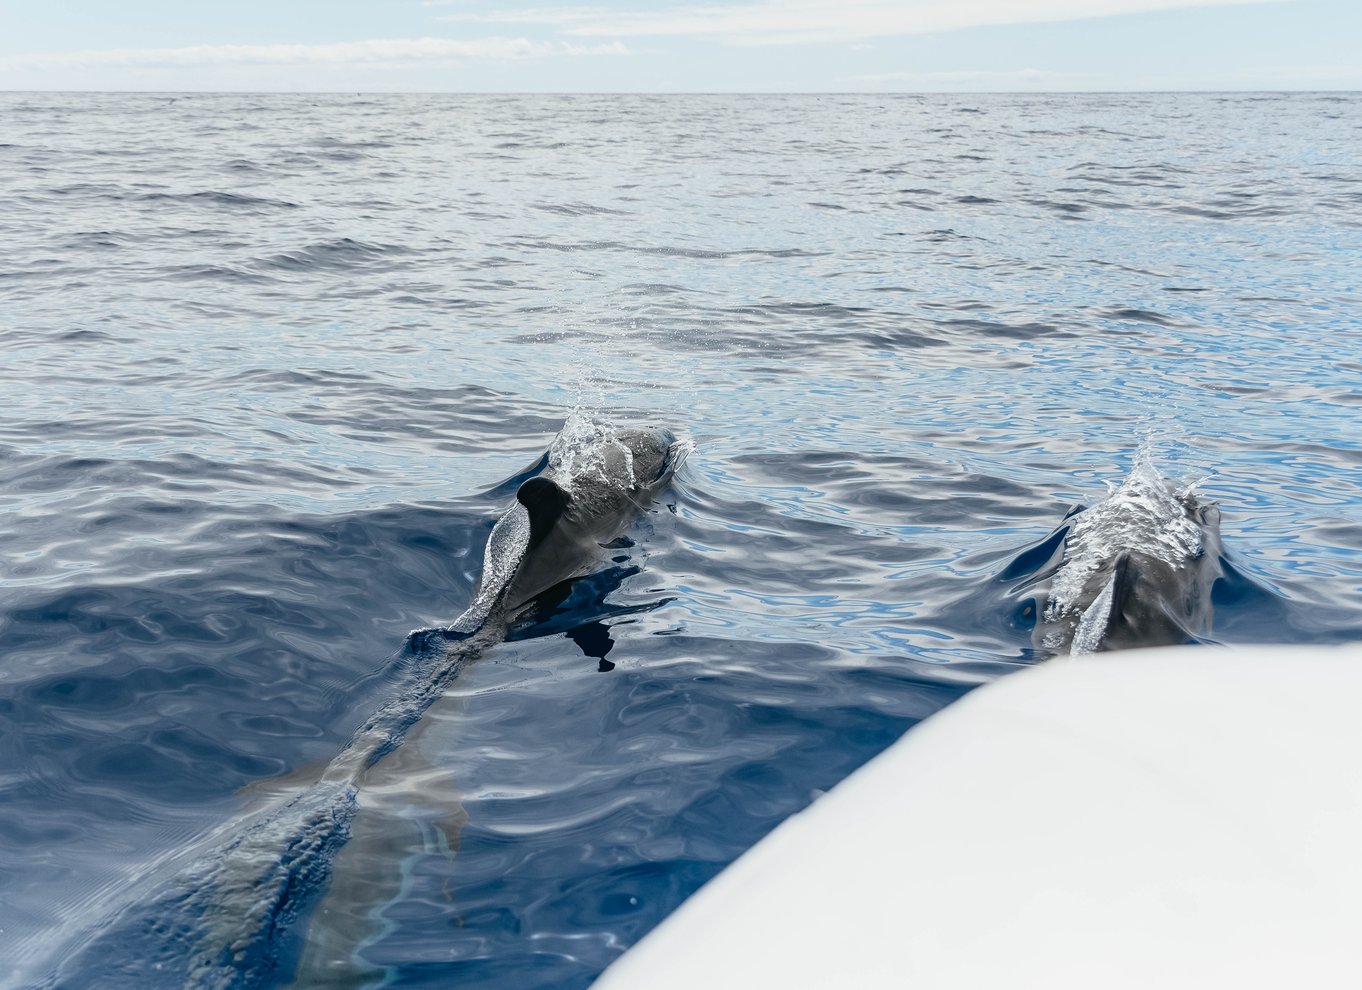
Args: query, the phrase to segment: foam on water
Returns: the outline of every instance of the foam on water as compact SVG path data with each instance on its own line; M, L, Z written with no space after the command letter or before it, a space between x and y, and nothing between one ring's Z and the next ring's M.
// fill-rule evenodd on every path
M520 503L516 502L508 508L493 527L484 552L478 595L466 611L447 628L452 632L470 634L480 629L496 608L502 591L511 579L523 558L530 539L530 522L528 513Z
M1069 654L1078 655L1095 652L1100 645L1111 614L1117 575L1113 574L1104 586L1102 591L1083 612L1079 620L1071 641Z

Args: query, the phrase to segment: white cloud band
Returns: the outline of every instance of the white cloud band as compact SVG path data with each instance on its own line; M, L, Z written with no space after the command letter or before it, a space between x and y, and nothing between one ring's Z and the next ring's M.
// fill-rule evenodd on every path
M732 44L759 45L860 41L886 37L941 32L975 27L1076 20L1127 14L1149 13L1184 8L1281 2L1277 0L760 0L756 3L687 5L642 12L623 11L602 7L530 8L492 12L456 12L440 17L449 21L550 26L569 36L592 37L688 36ZM441 5L444 0L427 0L428 5Z
M0 58L0 70L43 69L73 67L172 67L254 65L332 65L341 66L480 61L510 61L559 56L617 55L630 53L621 42L591 45L499 37L471 40L428 38L406 39L379 39L323 44L201 45L172 48L114 49L20 55Z

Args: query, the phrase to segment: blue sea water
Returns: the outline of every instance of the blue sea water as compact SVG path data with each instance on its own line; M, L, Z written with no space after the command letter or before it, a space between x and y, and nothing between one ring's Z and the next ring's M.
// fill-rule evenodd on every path
M1362 638L1362 291L1362 96L1353 94L691 97L0 94L0 863L0 984L75 987L182 986L196 952L238 969L237 985L579 988L754 841L930 714L979 684L1044 658L1033 647L1014 579L1065 513L1119 483L1141 452L1219 506L1230 575L1216 601L1216 641L1328 643ZM293 874L294 890L255 891L260 937L229 950L214 945L214 891L177 888L184 866L230 855L258 812L308 784L369 716L424 676L407 632L451 621L466 606L507 487L573 414L600 422L665 424L695 444L682 472L604 568L460 669L404 742L365 776L343 833L322 838L323 875Z

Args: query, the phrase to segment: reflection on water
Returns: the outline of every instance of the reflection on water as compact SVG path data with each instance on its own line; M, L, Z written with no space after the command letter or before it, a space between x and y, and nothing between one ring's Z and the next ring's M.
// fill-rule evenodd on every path
M1220 506L1225 570L1213 589L1214 640L1332 642L1362 635L1359 299L1350 263L1362 246L1362 104L1356 96L697 97L0 95L4 417L0 421L0 904L0 982L41 981L62 934L94 922L97 905L251 807L253 785L328 761L412 672L397 650L410 630L450 622L468 604L489 530L513 491L495 487L538 457L574 406L622 423L676 423L697 445L677 481L594 576L540 600L504 641L455 677L413 738L361 785L350 838L310 921L280 933L275 964L301 981L583 988L608 962L758 837L923 718L980 682L1038 660L1024 580L1053 559L1055 524L1126 476L1142 446L1174 477L1207 476L1197 495ZM63 986L118 985L118 967L75 964Z

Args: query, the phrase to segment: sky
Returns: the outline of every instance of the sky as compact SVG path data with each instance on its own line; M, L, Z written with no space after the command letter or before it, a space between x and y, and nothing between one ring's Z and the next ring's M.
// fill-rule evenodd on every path
M0 0L0 90L552 92L924 92L1362 89L1362 3L1357 0L680 0L651 3L599 3L592 0L203 0Z

